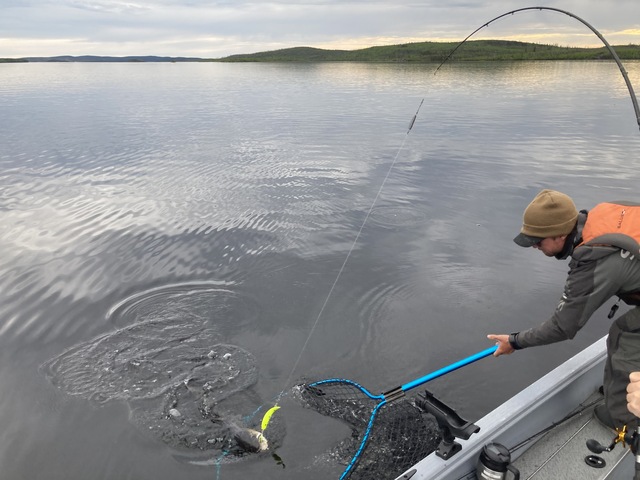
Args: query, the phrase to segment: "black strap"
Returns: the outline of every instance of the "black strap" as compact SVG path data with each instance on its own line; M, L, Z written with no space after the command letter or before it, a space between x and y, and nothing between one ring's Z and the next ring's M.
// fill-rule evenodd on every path
M522 347L518 342L517 337L519 333L520 332L515 332L517 333L511 333L509 336L508 340L510 344L513 349L518 350L522 349Z

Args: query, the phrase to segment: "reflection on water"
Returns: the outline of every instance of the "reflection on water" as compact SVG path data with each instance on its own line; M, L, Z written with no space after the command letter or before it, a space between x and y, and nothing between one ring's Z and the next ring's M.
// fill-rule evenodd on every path
M211 479L212 469L177 462L161 436L139 434L149 415L162 417L170 390L179 402L207 397L204 389L174 392L191 377L220 379L222 365L207 354L226 347L246 372L227 398L210 397L234 422L255 419L278 398L283 398L276 460L259 457L215 470L218 478L328 478L342 469L326 454L349 434L347 428L303 408L286 394L298 380L336 375L354 379L381 392L485 348L487 333L516 331L547 318L559 297L567 266L513 246L523 208L542 187L564 190L584 209L604 199L634 198L640 137L623 79L613 62L520 62L467 65L450 64L433 76L433 65L297 64L7 64L0 66L0 165L0 421L0 459L6 479L36 478L47 470L67 479L176 478ZM487 359L435 381L430 389L474 420L607 331L606 313L592 320L574 342L522 352L507 359ZM640 86L640 62L626 63L632 83ZM426 101L408 138L406 129L422 98ZM86 399L106 400L97 407Z

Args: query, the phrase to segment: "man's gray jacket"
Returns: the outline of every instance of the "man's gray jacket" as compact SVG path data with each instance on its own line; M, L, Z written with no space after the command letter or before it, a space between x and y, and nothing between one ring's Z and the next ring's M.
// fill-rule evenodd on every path
M610 246L583 246L576 247L571 255L570 270L565 285L563 296L553 315L539 326L520 332L517 337L517 342L521 348L548 344L573 338L598 308L612 296L622 296L627 303L634 303L623 295L640 291L640 259L624 249Z

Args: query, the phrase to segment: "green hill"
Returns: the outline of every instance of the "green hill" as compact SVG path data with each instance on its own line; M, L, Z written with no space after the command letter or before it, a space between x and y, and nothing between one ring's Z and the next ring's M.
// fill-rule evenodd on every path
M421 42L387 46L379 46L356 50L329 50L307 47L299 47L248 54L233 55L211 61L228 62L369 62L392 63L438 63L443 61L460 42ZM458 61L527 60L594 60L611 58L610 54L604 46L599 48L563 47L553 45L497 40L478 40L467 42L457 50L452 60ZM614 46L614 48L621 59L640 59L640 45Z
M232 55L223 58L211 59L176 57L136 56L123 57L89 56L30 57L16 59L0 58L0 62L180 62L196 62L201 61L224 62L346 62L411 63L441 63L460 42L421 42L396 45L371 47L357 50L330 50L308 47L298 47L247 54ZM598 60L612 58L609 52L604 46L599 48L566 47L552 45L498 40L476 40L467 42L457 50L451 60L456 61L499 61L536 60ZM620 45L614 47L619 57L624 60L640 60L640 45Z

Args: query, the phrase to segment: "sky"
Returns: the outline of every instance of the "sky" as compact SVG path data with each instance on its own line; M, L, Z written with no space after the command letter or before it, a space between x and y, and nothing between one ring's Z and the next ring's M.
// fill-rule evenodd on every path
M640 0L572 0L539 2L531 0L267 0L0 0L0 58L66 55L149 55L217 58L240 53L250 53L300 46L350 50L373 46L428 41L458 41L499 15L521 8L541 5L565 10L592 25L613 45L640 44ZM494 38L571 46L601 46L600 40L580 21L558 12L533 10L510 15L490 24L475 35L474 39Z

